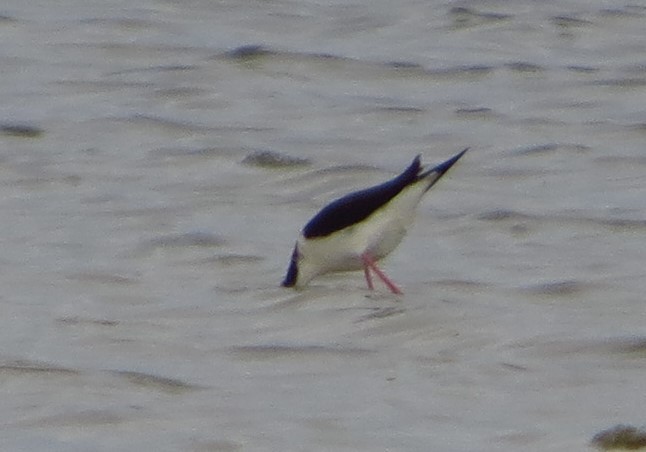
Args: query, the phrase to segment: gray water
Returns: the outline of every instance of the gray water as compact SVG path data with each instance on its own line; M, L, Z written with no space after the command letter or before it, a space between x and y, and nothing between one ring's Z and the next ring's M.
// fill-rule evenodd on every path
M646 279L646 6L640 1L351 1L63 0L55 2L5 0L0 7L0 288L0 449L10 451L156 450L161 451L585 451L595 433L620 423L643 425L646 402ZM427 196L405 241L381 266L406 294L392 297L382 285L369 294L360 271L320 278L300 293L279 287L299 228L320 208L338 195L393 177L420 152L427 163L439 163L467 146L471 150Z

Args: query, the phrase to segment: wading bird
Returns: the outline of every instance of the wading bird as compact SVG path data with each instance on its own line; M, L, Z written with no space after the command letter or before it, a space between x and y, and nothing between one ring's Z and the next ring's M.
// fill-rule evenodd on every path
M405 171L396 177L379 185L345 195L326 206L306 224L293 250L290 264L282 285L286 287L305 287L314 277L328 273L363 269L368 288L373 289L371 271L379 277L393 294L402 294L401 290L377 267L376 262L388 255L399 245L413 221L416 208L425 193L467 152L468 148L443 163L431 168L423 168L419 154Z

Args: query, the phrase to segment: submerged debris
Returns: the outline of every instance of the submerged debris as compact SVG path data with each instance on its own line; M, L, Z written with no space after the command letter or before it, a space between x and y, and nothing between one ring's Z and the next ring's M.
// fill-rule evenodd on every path
M245 157L242 162L245 165L269 168L276 168L300 166L311 164L308 159L288 156L274 151L266 150L258 150L252 152Z
M628 450L636 450L646 448L646 430L627 425L621 425L602 431L594 436L591 442L593 445L603 450L615 450L619 449Z
M171 234L152 239L145 243L144 248L148 249L167 248L196 247L218 247L223 246L226 242L221 236L205 232L189 232L187 233Z
M237 60L246 60L265 56L270 54L271 50L261 45L252 44L250 45L246 45L240 46L225 53L226 57Z
M43 130L37 127L31 125L25 124L0 124L0 133L6 135L15 137L28 138L36 138L41 136L44 132Z

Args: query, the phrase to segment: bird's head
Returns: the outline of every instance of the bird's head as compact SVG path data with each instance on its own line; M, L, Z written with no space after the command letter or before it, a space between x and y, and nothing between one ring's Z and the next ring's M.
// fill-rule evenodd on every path
M294 247L287 273L281 285L284 287L294 287L298 288L306 285L316 276L320 273L318 268L309 261L306 254L303 254L301 250L302 246L297 242Z

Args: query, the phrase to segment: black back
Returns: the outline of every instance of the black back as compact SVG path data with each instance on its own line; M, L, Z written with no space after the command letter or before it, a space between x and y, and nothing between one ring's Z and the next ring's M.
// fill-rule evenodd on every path
M399 194L404 188L418 180L418 175L421 167L419 154L403 173L391 180L376 186L351 193L336 200L324 208L307 223L303 229L304 238L313 238L326 236L362 221Z

